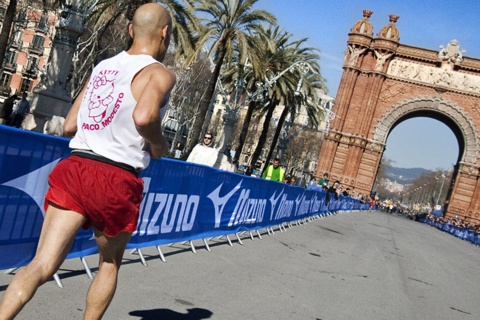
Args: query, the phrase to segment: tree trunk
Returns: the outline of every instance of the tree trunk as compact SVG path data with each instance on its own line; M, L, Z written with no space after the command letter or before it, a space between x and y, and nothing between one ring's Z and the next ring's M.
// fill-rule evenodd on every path
M206 115L210 107L211 101L215 93L216 85L218 79L225 55L225 49L220 49L217 61L211 78L210 78L206 93L200 101L193 125L191 129L190 141L187 141L187 146L186 146L184 154L182 158L186 159L191 152L194 146L198 143L204 127Z
M277 127L270 147L266 160L266 164L270 163L275 147L276 146L286 118L289 112L287 107L285 107L279 119ZM285 167L285 164L281 166Z
M248 106L248 107L246 116L242 125L242 128L235 154L237 159L239 159L239 157L242 153L244 144L247 136L250 123L251 119L253 115L253 112L255 108L255 101L251 100Z
M17 4L17 0L10 0L7 9L5 13L5 17L3 17L3 24L2 29L0 35L0 75L4 74L3 73L3 69L6 52L11 29L15 15L16 8Z
M257 145L252 157L252 164L254 167L259 158L267 138L268 131L270 122L273 115L274 110L277 105L277 101L270 101L263 125L261 134ZM268 163L265 164L268 165Z

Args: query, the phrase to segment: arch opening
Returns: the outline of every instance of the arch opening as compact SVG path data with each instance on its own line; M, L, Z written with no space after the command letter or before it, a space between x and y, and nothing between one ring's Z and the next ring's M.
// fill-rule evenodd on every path
M387 136L386 147L381 159L380 164L374 184L374 192L382 199L389 199L400 204L401 208L415 212L428 212L432 210L437 214L443 213L444 205L451 193L454 169L458 162L463 151L464 142L460 130L454 122L444 116L429 112L413 112L400 118L393 125Z
M410 100L399 104L391 108L380 120L375 128L373 135L375 141L379 141L385 145L388 135L395 126L408 119L423 116L439 120L450 128L456 137L459 145L459 157L457 163L461 162L470 165L475 165L478 157L479 149L478 131L472 121L462 109L453 103L437 97L433 98L419 98Z
M461 156L464 152L465 146L465 141L461 129L449 118L441 114L433 112L415 111L398 119L393 125L387 135L386 146L383 156L395 161L395 157L400 160L405 159L398 166L404 168L409 168L413 167L414 160L419 162L418 167L430 170L441 168L446 169L451 168L460 161ZM401 157L405 153L412 158ZM396 152L390 152L394 147Z

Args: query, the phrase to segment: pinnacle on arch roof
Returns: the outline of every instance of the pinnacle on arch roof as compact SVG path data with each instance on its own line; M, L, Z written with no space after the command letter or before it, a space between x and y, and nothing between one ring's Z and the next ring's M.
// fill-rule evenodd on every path
M389 24L382 28L378 34L377 33L377 37L399 42L400 39L399 32L395 24L400 17L396 15L389 15L390 20Z
M363 10L363 19L357 22L350 31L352 33L362 34L368 36L372 37L373 35L373 25L370 23L369 18L373 13L373 11L367 10Z

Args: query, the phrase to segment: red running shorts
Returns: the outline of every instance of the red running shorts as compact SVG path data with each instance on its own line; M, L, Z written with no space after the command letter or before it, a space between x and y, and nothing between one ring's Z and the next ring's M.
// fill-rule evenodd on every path
M115 237L121 232L132 232L136 230L143 190L143 180L123 169L109 164L76 156L70 156L57 164L50 174L48 179L50 187L45 197L45 211L47 211L48 205L52 203L62 208L79 213L88 219L82 228L87 229L92 226L99 230L108 237Z

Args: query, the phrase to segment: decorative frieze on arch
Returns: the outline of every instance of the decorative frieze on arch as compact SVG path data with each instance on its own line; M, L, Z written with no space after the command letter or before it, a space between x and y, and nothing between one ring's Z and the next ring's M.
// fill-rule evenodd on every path
M432 111L444 115L453 121L459 128L463 136L465 147L463 154L460 161L466 164L475 165L478 158L480 147L478 136L478 131L473 122L465 111L457 105L451 102L438 97L418 97L404 101L394 106L386 113L382 117L374 128L373 136L375 141L385 144L388 134L399 119L413 112L424 111Z

